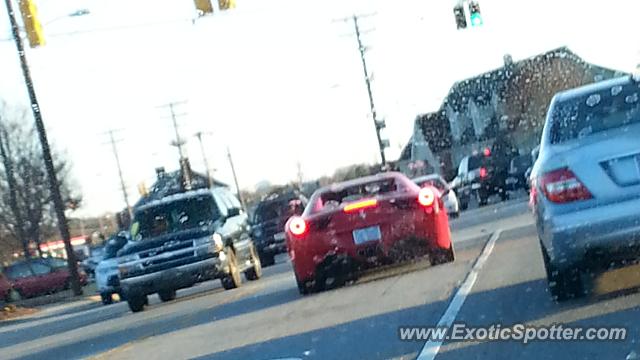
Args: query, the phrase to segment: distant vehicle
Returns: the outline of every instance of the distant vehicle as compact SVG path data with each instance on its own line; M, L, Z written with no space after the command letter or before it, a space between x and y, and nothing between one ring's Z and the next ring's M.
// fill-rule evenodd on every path
M219 278L226 290L241 286L241 272L249 280L256 280L261 277L261 263L256 249L250 236L250 229L247 216L242 209L239 200L226 188L218 187L213 189L202 189L185 191L145 203L135 208L131 232L131 241L118 253L119 271L121 291L133 312L143 311L149 294L157 293L162 301L170 301L176 298L176 290L189 287L199 282Z
M457 178L453 181L457 188L461 207L464 211L468 206L471 195L476 195L480 206L486 205L490 196L495 195L499 195L502 201L508 200L508 194L506 190L506 182L508 175L509 160L515 155L514 149L506 143L494 143L493 147L487 147L483 149L481 153L475 153L462 159L459 166Z
M459 217L460 213L460 209L459 202L457 196L455 192L440 175L436 174L432 174L413 179L413 181L421 187L432 186L438 189L442 195L445 207L450 217L455 218Z
M525 177L527 182L527 191L530 191L531 187L531 175L533 168L534 165L538 158L540 150L540 146L538 144L531 152L531 164L525 173Z
M121 294L118 267L117 252L128 242L128 234L125 232L121 232L107 240L104 250L104 259L97 265L95 275L96 288L101 297L101 300L104 305L110 305L113 301L113 294L119 294L122 301L125 297Z
M18 294L22 298L26 298L56 292L70 287L70 274L66 265L66 260L53 258L47 259L33 259L14 263L4 269L4 274L11 283L12 287ZM80 284L83 286L87 285L88 279L86 273L79 268Z
M316 191L312 196L303 214L290 218L286 225L286 236L288 249L300 294L305 294L340 285L357 276L359 270L393 262L397 262L424 255L428 255L433 265L454 261L454 252L447 215L438 189L430 186L421 188L401 173L388 172L331 185Z
M12 299L11 298L12 285L4 275L4 274L0 272L0 300L3 301L8 302Z
M293 190L271 194L265 197L256 207L252 220L252 236L263 266L269 266L275 263L275 255L286 252L285 236L284 229L286 221L292 216L301 214L308 201L306 197L297 191Z
M90 252L90 256L82 261L82 266L84 270L91 278L95 278L95 269L99 262L103 260L104 254L104 246L102 245L91 248Z
M585 294L580 274L607 268L617 261L637 260L640 253L637 241L640 231L640 145L640 97L638 91L639 84L628 76L589 85L556 94L551 103L542 135L540 153L532 171L533 184L531 195L541 249L551 294L560 301Z
M519 155L513 158L510 162L508 177L506 180L507 189L511 191L524 190L528 190L528 179L526 175L527 171L532 165L531 154L527 154L525 155Z

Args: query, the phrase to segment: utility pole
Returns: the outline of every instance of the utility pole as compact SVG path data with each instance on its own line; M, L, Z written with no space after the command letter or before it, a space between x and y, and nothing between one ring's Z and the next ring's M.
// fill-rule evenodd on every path
M9 191L9 201L16 223L16 235L22 245L25 258L30 258L30 253L28 243L24 230L24 223L17 197L17 185L14 172L13 160L11 157L11 151L9 143L8 135L5 128L0 124L0 152L5 170Z
M232 172L237 193L239 200L240 201L243 208L246 212L245 204L243 199L241 193L234 165L229 147L227 147L227 154Z
M132 210L130 204L126 187L122 171L121 165L117 148L117 142L120 142L115 140L114 135L115 130L108 130L109 137L109 141L111 145L116 162L120 183L123 196L128 213L131 219L133 217Z
M198 138L201 152L202 153L203 161L205 167L208 184L210 188L213 186L213 179L211 173L210 168L206 154L203 142L202 137L204 133L201 130L194 135Z
M184 189L189 190L192 188L192 177L190 163L183 150L183 146L187 142L180 137L178 125L177 121L177 117L186 115L186 113L182 113L178 114L175 111L175 107L178 105L182 105L186 103L186 101L182 101L178 102L172 102L165 105L159 107L169 108L170 114L170 118L172 121L173 127L175 134L175 140L170 144L177 147L179 155L179 161L180 169L182 176L182 181Z
M299 160L296 164L297 170L297 178L299 187L302 188L303 182L303 175L302 166Z
M357 41L363 68L364 75L370 104L370 108L375 128L380 154L382 166L386 165L386 159L384 150L386 146L381 137L380 131L384 126L384 121L378 121L376 108L375 108L371 86L371 81L366 62L365 54L366 48L362 45L361 34L358 22L358 15L353 15L352 19L353 19L356 36Z
M371 86L371 77L367 66L365 54L367 48L363 45L361 37L363 33L361 30L358 22L359 18L371 16L371 15L354 15L351 18L340 19L344 21L352 20L354 25L355 33L362 64L366 87L369 99L370 109L376 132L382 166L386 166L386 158L384 149L389 146L388 140L383 140L380 131L387 126L386 125L384 120L379 120L374 102Z
M62 198L46 132L35 90L33 84L22 39L20 36L18 24L16 20L11 0L5 0L7 10L13 36L16 46L22 71L29 97L38 136L41 144L44 162L60 233L64 243L67 256L67 263L69 268L71 284L74 294L78 296L82 294L82 289L80 285L77 264L77 260L71 244L69 230L65 212L65 206Z
M172 124L175 134L175 140L171 144L177 147L179 155L179 159L182 160L185 156L183 150L183 146L186 142L180 137L179 130L177 122L177 118L184 115L185 117L186 113L179 113L179 114L175 112L175 106L186 104L186 101L181 101L179 102L173 102L160 106L162 108L169 108L170 114L170 119L172 120Z

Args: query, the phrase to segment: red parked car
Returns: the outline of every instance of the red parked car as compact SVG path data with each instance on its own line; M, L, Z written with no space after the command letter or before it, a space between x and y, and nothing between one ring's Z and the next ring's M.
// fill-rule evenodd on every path
M46 259L34 259L25 261L17 262L5 268L4 273L10 282L12 286L22 298L26 298L51 293L68 288L70 283L70 274L66 265L66 260L53 258ZM83 286L87 284L87 275L79 269L80 275L80 281Z
M10 296L11 288L11 284L6 278L3 273L0 273L0 300L8 301Z
M336 184L317 190L312 196L302 215L290 218L285 227L288 250L293 266L300 293L304 294L343 284L353 278L363 269L428 255L433 265L453 261L455 256L451 238L447 214L440 193L435 187L427 186L422 189L401 173L389 172Z

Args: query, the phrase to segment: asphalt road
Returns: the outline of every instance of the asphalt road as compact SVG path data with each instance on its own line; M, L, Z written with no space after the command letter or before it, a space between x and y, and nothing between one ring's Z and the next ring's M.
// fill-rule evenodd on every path
M188 358L211 359L412 359L432 359L466 359L523 358L624 359L633 351L640 353L639 339L640 301L638 267L631 267L599 274L589 281L592 290L590 297L561 304L554 303L548 295L540 251L525 201L521 199L470 210L451 223L457 254L456 263L431 267L423 261L368 274L353 285L305 297L298 294L287 256L280 257L277 265L265 269L264 277L256 282L245 282L241 288L224 292L217 282L210 282L179 292L177 301L162 304L155 296L150 299L151 305L142 313L132 314L125 303L104 306L86 301L45 308L37 316L0 323L0 359L67 359L93 357L101 359L177 359ZM398 326L433 326L447 322L464 323L474 326L523 323L537 326L558 323L574 326L621 326L627 328L627 340L614 342L536 342L528 344L492 341L426 343L422 341L400 341Z

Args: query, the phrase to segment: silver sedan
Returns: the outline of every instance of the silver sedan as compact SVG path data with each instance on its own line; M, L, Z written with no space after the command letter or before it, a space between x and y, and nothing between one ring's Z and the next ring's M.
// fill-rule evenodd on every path
M640 252L640 85L629 76L581 87L556 94L551 103L542 134L540 154L533 168L531 178L532 184L531 201L536 219L537 228L551 293L559 301L584 294L581 273L606 268L621 261L638 259Z

